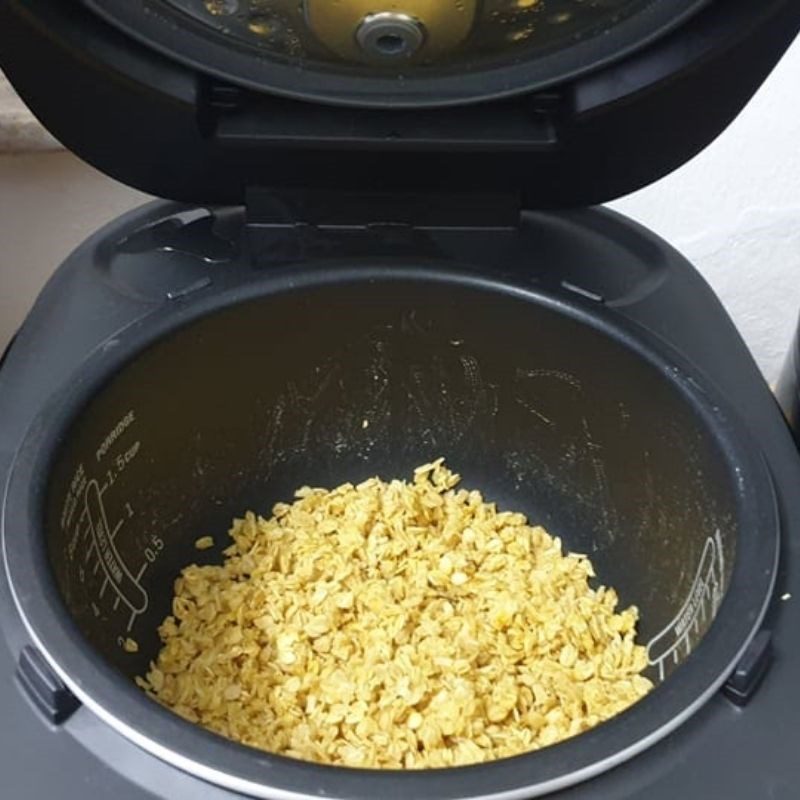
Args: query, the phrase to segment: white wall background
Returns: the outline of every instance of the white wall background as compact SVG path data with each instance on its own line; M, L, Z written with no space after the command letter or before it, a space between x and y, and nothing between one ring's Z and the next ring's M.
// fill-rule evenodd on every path
M720 138L694 160L655 185L614 203L614 207L647 225L679 248L696 264L726 304L770 382L776 378L790 342L800 303L800 46L799 40L742 115ZM39 288L57 263L89 232L118 213L143 201L144 196L111 181L64 152L42 152L20 155L0 153L0 348L20 323ZM3 119L0 103L0 130Z
M696 265L716 291L734 319L769 381L776 379L791 339L800 306L800 43L799 39L737 120L710 147L680 169L651 186L612 204L614 208L642 222L672 243Z

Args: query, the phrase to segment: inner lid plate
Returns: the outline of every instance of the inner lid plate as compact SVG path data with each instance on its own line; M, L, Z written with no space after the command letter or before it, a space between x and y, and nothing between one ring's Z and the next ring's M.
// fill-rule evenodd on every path
M183 62L237 84L290 96L332 103L371 106L402 105L415 106L466 103L539 89L583 74L624 56L674 28L711 0L84 0L85 4L139 40Z

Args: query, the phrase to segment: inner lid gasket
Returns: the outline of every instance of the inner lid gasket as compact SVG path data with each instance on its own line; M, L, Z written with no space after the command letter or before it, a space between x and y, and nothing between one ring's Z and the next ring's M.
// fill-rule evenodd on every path
M508 0L508 17L498 17L498 0L474 0L460 13L470 15L471 29L460 37L444 42L436 34L448 28L454 15L419 20L419 31L414 31L414 14L386 13L373 9L366 16L369 29L355 23L363 0L348 0L351 17L322 19L313 14L319 0L212 0L83 0L85 5L140 42L202 72L245 87L295 98L332 104L368 107L423 107L467 104L537 90L586 74L639 49L681 25L712 0L533 0ZM399 49L399 58L383 58L362 50L384 41ZM437 7L428 0L405 0L410 10ZM371 36L372 29L382 28L390 37ZM382 0L386 7L399 8L401 4ZM425 47L435 45L431 52L425 57Z

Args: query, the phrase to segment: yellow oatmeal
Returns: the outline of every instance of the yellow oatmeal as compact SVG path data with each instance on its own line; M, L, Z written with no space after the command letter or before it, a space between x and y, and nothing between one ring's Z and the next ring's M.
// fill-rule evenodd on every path
M634 606L617 613L617 594L610 588L591 589L592 566L586 555L562 553L561 542L517 512L501 512L478 492L458 487L461 478L438 460L415 469L412 482L371 480L330 490L303 487L292 504L275 504L270 520L250 514L234 522L222 566L187 566L176 582L172 611L158 630L164 646L139 686L182 717L244 744L283 755L330 764L380 768L444 767L486 761L534 750L574 736L623 711L650 691L652 683L640 674L647 665L645 648L635 643L638 612Z

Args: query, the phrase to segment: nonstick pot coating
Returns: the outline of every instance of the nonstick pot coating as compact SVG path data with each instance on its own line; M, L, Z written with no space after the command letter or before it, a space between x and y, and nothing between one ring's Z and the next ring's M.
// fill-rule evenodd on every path
M216 296L130 331L90 359L70 395L31 431L17 459L7 511L35 533L4 539L13 592L28 629L63 679L104 719L151 752L209 780L265 797L530 797L587 778L646 748L689 715L719 686L757 626L771 589L778 538L770 483L756 449L702 377L645 332L617 329L601 318L515 284L485 281L454 269L354 268L329 265ZM231 518L250 508L265 514L302 484L331 486L372 476L407 477L415 466L439 456L502 508L520 510L564 540L565 549L589 554L601 582L617 588L622 604L641 608L640 640L648 645L656 691L620 717L561 745L493 764L412 774L322 767L258 753L199 730L152 703L131 682L158 652L157 626L170 611L173 580L188 562L219 563ZM193 541L211 533L215 549L197 552ZM129 635L139 643L139 653L126 653L121 644Z
M137 357L97 395L72 429L52 477L48 522L51 559L67 606L91 644L130 678L143 672L158 650L156 627L170 611L173 579L187 563L219 563L232 517L251 508L268 516L272 505L305 484L330 487L370 476L407 477L415 466L439 456L503 508L518 509L562 538L567 549L589 554L601 581L618 589L622 604L641 608L641 640L647 643L677 620L703 566L703 594L684 643L660 665L665 676L686 657L711 623L736 554L736 485L712 433L671 383L638 356L568 318L510 299L495 304L471 289L398 285L391 290L369 285L303 292L239 305L193 324ZM66 532L60 523L79 464L86 484ZM118 645L134 613L131 631L142 649L135 657ZM198 554L193 541L206 534L215 535L216 550Z

